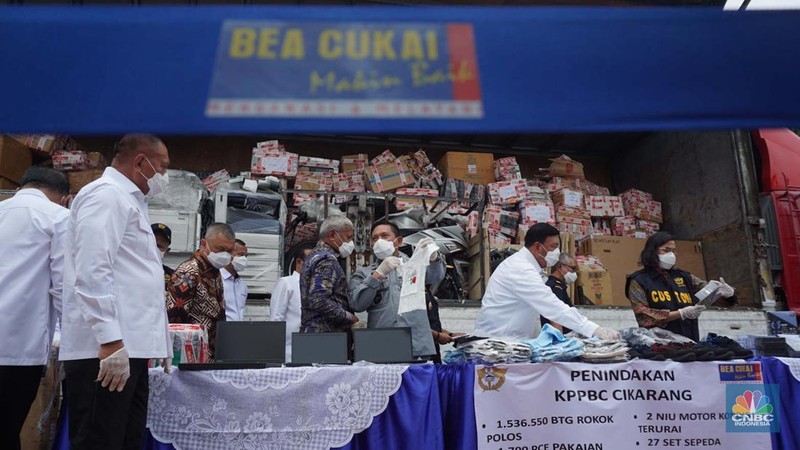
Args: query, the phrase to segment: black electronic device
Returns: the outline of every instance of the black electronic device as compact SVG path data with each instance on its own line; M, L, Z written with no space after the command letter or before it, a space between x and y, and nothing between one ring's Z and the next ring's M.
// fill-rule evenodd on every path
M332 332L328 333L292 333L292 344L291 363L286 365L332 364L348 364L348 344L347 333L341 332Z
M391 328L377 328L353 329L354 355L354 361L366 361L376 363L410 363L421 362L414 359L412 353L412 335L410 327L393 327Z

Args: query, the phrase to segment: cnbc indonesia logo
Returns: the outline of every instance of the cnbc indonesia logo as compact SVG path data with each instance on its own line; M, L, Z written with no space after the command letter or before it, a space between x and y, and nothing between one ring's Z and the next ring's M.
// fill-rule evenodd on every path
M730 418L734 427L771 427L775 417L773 414L774 408L770 401L769 397L759 390L747 390L737 397L731 409L732 415Z

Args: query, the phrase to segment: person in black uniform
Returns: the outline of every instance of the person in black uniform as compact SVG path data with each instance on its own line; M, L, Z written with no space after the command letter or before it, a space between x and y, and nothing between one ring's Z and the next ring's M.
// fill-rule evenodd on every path
M559 256L559 260L554 267L553 273L550 275L545 283L559 299L569 306L574 306L567 290L569 285L573 284L577 279L577 267L575 258L567 253L563 253ZM568 334L571 330L540 315L541 325L549 324L558 329L564 334Z
M661 231L647 239L640 259L644 268L628 276L626 284L626 295L632 305L635 316L640 327L647 328L660 327L689 338L699 342L698 318L706 306L699 305L695 294L708 283L676 267L676 243L669 233ZM736 303L734 289L721 278L718 292L724 300L722 303L731 306Z
M164 273L165 289L174 271L175 270L163 264L163 260L170 250L172 232L168 226L162 223L156 223L151 225L152 230L156 240L157 247L161 255L163 269Z

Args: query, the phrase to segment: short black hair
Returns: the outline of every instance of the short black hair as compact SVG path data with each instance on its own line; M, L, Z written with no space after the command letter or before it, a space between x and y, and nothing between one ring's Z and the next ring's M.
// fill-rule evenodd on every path
M401 237L400 231L398 227L395 224L385 220L381 220L374 222L370 230L370 234L372 234L377 227L383 225L389 226L396 237Z
M156 148L164 143L157 137L150 134L129 134L122 137L113 147L112 157L115 158L125 159L135 155L140 148L149 150L141 153L150 153L150 148Z
M560 234L559 230L551 225L544 223L538 223L529 228L525 236L525 247L530 247L538 242L543 244L548 237L555 236L559 236Z
M237 238L236 240L235 238L235 243L245 247L247 247L247 244L243 241L242 240Z
M654 270L660 268L658 253L658 249L666 243L675 239L670 233L663 231L659 231L648 238L641 253L640 260L642 264L645 268L653 269Z
M42 167L29 167L26 171L20 181L21 187L46 188L62 195L69 195L69 184L65 175L61 172L54 169Z

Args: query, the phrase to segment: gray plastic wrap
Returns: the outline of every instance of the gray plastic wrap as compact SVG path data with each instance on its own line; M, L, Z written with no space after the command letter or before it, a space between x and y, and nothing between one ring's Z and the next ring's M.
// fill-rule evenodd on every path
M282 197L278 194L263 193L259 192L255 193L242 190L228 190L227 195L227 215L226 222L238 233L271 234L275 235L282 233L280 217L286 213L282 211Z
M149 202L149 208L159 210L183 211L196 212L198 211L201 200L208 197L207 192L203 183L194 173L180 170L168 170L169 180L166 190L162 193L153 197Z

